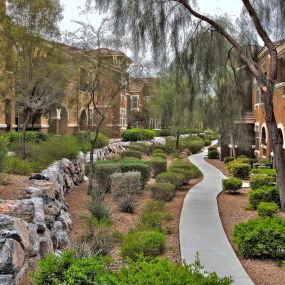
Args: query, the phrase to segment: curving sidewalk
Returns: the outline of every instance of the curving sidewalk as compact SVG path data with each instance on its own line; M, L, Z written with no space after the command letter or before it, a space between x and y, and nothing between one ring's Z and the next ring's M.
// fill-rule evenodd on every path
M226 177L217 169L211 165L207 163L204 159L207 149L203 152L189 157L190 161L198 167L202 172L204 177L202 181L194 187L187 194L185 198L180 218L180 223L179 228L181 257L187 264L191 263L195 260L195 256L197 252L202 263L207 271L216 271L219 276L233 276L235 281L233 284L238 285L254 285L254 284L242 266L230 244L224 231L219 215L217 201L217 195L222 191L222 179Z

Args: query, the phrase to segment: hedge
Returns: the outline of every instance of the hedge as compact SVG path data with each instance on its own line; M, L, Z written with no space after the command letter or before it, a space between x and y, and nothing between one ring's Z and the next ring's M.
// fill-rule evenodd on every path
M154 158L157 158L166 159L167 157L165 153L155 153L151 156Z
M211 159L217 159L218 158L218 154L217 150L210 150L212 151L208 151L208 158Z
M264 217L268 216L271 217L277 214L279 207L276 203L272 202L260 202L257 207L257 209L259 216Z
M238 178L229 178L227 179L223 179L222 182L223 191L226 191L235 192L241 188L242 184L242 180Z
M196 141L192 140L194 141L190 141L187 143L187 147L192 154L198 153L204 146L204 143L203 142L199 140L194 140Z
M235 162L232 164L231 165L231 169L230 173L235 177L244 179L245 178L249 176L251 168L250 164Z
M123 141L136 141L149 140L153 139L155 135L155 131L147 129L141 129L135 128L133 129L128 129L124 131L123 130L122 137Z
M142 153L140 151L136 151L128 150L130 151L125 151L121 152L121 158L129 157L138 158L136 159L141 159L142 157Z
M176 190L177 189L182 186L183 182L184 183L185 178L182 174L174 173L176 172L171 172L167 171L169 172L164 172L155 177L157 178L156 179L157 183L167 183L175 185Z
M271 176L276 177L276 171L275 169L261 168L255 168L257 169L252 169L251 172L251 174L263 174Z
M192 180L193 174L193 172L191 170L183 168L176 167L174 166L170 166L168 169L168 171L180 174L184 176L184 183L186 184L188 183L191 178Z
M259 175L255 175L250 178L250 187L253 191L254 190L258 189L264 186L270 186L274 185L274 181L275 181L274 177L263 174L257 174Z
M167 167L167 161L163 159L159 158L154 158L149 161L150 165L153 170L154 175L155 177L159 174L166 171Z
M134 151L138 151L142 153L146 153L148 148L148 146L146 144L142 143L131 143L129 146L129 150Z
M285 245L285 220L280 218L274 217L268 217L264 218L258 218L237 224L234 228L233 235L233 240L236 244L241 254L246 258L256 258L260 259L265 258L280 259L284 259Z
M175 193L175 185L174 185L167 183L156 183L147 186L147 190L149 190L151 194L151 197L156 200L160 200L168 202L169 201L174 197Z
M232 157L225 157L224 159L224 163L227 164L230 162L234 161L234 158Z

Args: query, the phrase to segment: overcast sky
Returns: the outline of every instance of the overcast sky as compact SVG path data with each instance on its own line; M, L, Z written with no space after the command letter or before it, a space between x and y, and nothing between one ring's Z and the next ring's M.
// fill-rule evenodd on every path
M226 13L234 18L238 17L240 13L242 6L242 0L197 0L199 7L201 12L212 15L220 15ZM73 31L78 28L78 24L71 21L73 20L86 21L86 17L84 15L80 15L80 6L83 6L85 1L83 0L59 0L64 6L64 19L61 21L60 26L62 31ZM95 27L100 21L100 16L96 15L90 17L89 19Z

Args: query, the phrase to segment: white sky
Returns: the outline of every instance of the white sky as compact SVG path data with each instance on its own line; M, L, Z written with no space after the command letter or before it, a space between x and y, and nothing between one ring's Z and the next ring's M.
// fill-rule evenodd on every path
M240 13L242 6L242 0L197 0L199 8L202 13L213 15L220 15L226 13L234 18L238 17ZM86 21L86 17L84 15L80 15L80 6L84 6L85 0L60 0L61 4L64 5L64 19L60 22L60 27L62 31L74 31L79 27L78 24L72 22L72 20ZM94 26L101 21L101 17L99 15L95 15L90 17L89 19Z

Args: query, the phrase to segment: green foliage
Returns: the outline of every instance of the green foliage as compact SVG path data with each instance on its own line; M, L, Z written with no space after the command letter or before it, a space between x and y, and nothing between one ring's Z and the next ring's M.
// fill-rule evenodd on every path
M121 153L121 158L131 157L139 159L143 158L142 157L142 153L138 151L134 151L128 150L130 151L125 151Z
M180 174L184 176L184 181L182 182L186 184L188 183L191 178L192 180L193 172L191 170L183 168L176 167L174 166L170 166L168 169L169 172L172 172Z
M250 179L250 187L253 191L254 190L258 189L264 186L270 186L274 185L274 183L275 179L271 176L270 176L263 174L259 174L252 176Z
M105 219L109 217L109 210L102 199L92 199L92 201L89 206L89 211L90 209L91 214L99 220Z
M167 157L165 153L156 153L158 152L155 153L152 155L154 159L159 158L164 159L168 158Z
M176 135L176 131L172 129L162 129L157 131L156 130L156 135L159 136L163 137L174 136Z
M208 158L211 159L217 159L218 157L218 152L215 150L210 150L212 151L208 151Z
M271 167L272 169L272 165L273 167L272 161L266 160L258 160L257 163L264 166Z
M223 179L222 181L223 191L228 191L235 192L241 188L242 184L242 180L238 178L230 178L226 179Z
M160 200L168 202L169 201L171 201L175 194L175 185L174 185L167 183L155 183L157 184L152 184L147 186L147 191L148 189L151 193L151 197L156 200Z
M120 170L120 164L116 163L102 163L98 164L95 164L95 179L100 189L104 192L109 192L111 188L111 180L110 176L116 172L119 172Z
M120 166L121 171L124 172L133 171L137 171L141 173L141 185L143 189L150 177L150 166L146 163L142 163L142 161L138 160L123 160L123 161Z
M130 129L123 131L122 136L123 141L138 141L149 140L153 139L155 135L155 131L146 129L142 129L134 128L135 129Z
M224 159L224 163L227 164L230 162L234 161L234 158L232 157L225 157Z
M192 154L195 154L199 152L204 146L204 145L203 141L197 140L192 140L187 143L187 147Z
M280 198L278 188L277 186L263 186L263 187L258 189L249 191L249 205L252 209L256 209L259 203L262 202L273 202L278 204L279 206L280 202Z
M0 171L0 187L1 185L5 186L9 185L11 182L10 177L5 173L1 173Z
M257 207L257 209L259 216L264 217L268 216L271 217L277 214L278 210L279 210L279 206L275 203L271 202L260 202Z
M138 229L141 230L161 230L162 224L170 219L170 215L169 211L165 208L165 203L162 201L149 201L144 207L141 211L140 221L139 222Z
M136 205L136 204L132 195L127 195L122 197L121 196L120 203L120 208L123 212L130 213L134 213L134 212Z
M251 172L251 174L264 174L270 176L276 177L276 171L275 169L261 168L255 168L257 169L252 169Z
M167 183L175 185L176 190L177 189L180 187L181 187L185 180L185 177L181 174L180 174L173 172L171 172L167 171L169 172L164 172L156 176L156 179L157 183Z
M134 151L138 151L142 153L146 153L148 149L148 146L146 144L142 143L131 143L129 146L129 150Z
M153 153L157 153L157 152L161 153L165 153L166 151L167 150L165 145L157 144L152 144L151 147L151 152Z
M211 144L211 140L206 138L205 140L204 138L204 145L206 146L210 146Z
M264 218L258 218L237 224L234 228L233 235L233 240L237 245L240 252L244 257L249 258L256 258L260 259L265 258L280 259L284 258L285 242L285 220L275 217L268 217Z
M7 158L6 163L6 172L12 174L20 175L24 176L28 176L35 172L37 172L42 168L35 162L31 162L27 160L23 160L15 156L11 156Z
M82 132L76 136L78 142L79 148L82 152L87 153L89 150L90 152L91 145L90 141L91 139L91 135L93 138L94 134L91 132L92 133ZM99 133L96 141L95 148L103 148L103 147L108 145L109 144L109 140L108 139L104 134L100 133Z
M26 140L24 140L28 143L39 143L47 141L50 139L50 135L37 131L27 131L26 134ZM4 137L7 139L9 144L18 143L20 143L22 136L22 132L11 131L6 133L5 133Z
M158 158L154 158L156 159L153 159L149 161L150 165L153 170L155 178L158 174L159 174L166 171L167 167L167 161L163 159Z
M7 148L6 150L7 143L6 139L4 137L0 136L0 173L2 173L4 171L6 162L7 154Z
M228 162L227 166L229 170L229 171L233 177L241 178L243 179L249 176L251 168L250 164L244 163L238 161Z
M181 159L175 159L172 163L170 167L170 172L172 168L173 169L177 169L178 168L191 171L191 179L194 179L202 176L202 174L200 170L194 165L192 164L188 161ZM175 172L174 170L173 172Z
M158 231L151 230L149 231L136 231L130 232L124 236L122 243L121 249L121 253L123 257L128 257L134 260L138 258L138 255L142 254L145 256L155 257L163 253L165 248L165 235Z
M152 153L153 155L158 154L165 154L165 149L163 149L159 147L159 148L155 145L156 146L153 150Z

